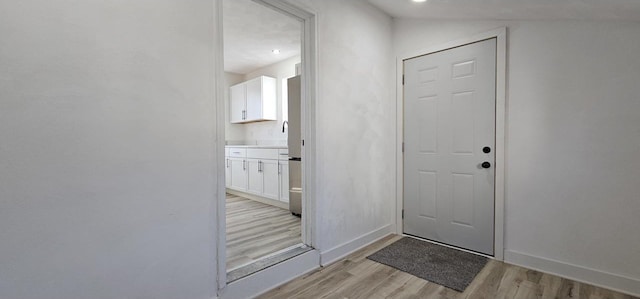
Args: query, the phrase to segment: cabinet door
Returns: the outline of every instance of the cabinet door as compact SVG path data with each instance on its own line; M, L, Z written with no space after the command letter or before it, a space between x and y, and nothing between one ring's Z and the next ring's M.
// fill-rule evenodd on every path
M262 195L264 187L262 168L261 160L255 159L247 159L248 171L248 192L253 193L258 195Z
M232 189L243 191L247 191L247 168L245 159L238 159L230 158L231 174L231 180L230 185Z
M248 121L261 120L262 118L263 103L262 102L262 77L259 77L246 82L246 115L245 120Z
M229 157L226 157L225 160L225 185L227 188L231 187L231 175L232 177L231 169L231 165Z
M264 181L263 196L269 198L277 200L279 199L279 165L277 160L262 160L262 170Z
M229 118L231 123L241 123L244 121L246 114L246 84L242 83L242 84L235 85L230 87L230 116Z
M279 200L285 202L289 203L289 172L288 161L279 161L279 183L280 187Z

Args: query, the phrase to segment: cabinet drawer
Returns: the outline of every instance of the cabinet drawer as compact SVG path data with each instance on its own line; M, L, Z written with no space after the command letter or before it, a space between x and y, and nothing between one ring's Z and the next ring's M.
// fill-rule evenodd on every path
M248 158L263 159L270 159L277 160L278 158L278 149L272 149L252 148L248 148L246 153Z
M278 150L279 154L279 160L288 160L289 155L288 154L288 149L280 149Z
M238 148L230 147L229 150L229 157L238 157L245 158L247 154L247 149L245 148Z

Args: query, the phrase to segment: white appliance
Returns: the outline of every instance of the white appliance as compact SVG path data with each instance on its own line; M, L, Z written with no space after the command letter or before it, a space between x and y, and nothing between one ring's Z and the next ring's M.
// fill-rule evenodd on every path
M288 134L289 174L289 209L293 215L301 216L302 206L302 171L301 167L302 163L301 150L302 143L301 136L301 75L287 79L288 95Z

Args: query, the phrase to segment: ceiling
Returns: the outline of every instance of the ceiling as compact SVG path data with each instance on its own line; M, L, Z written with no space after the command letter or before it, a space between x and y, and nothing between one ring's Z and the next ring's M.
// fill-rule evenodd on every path
M249 0L223 0L224 57L225 71L240 74L247 74L259 68L275 63L300 54L301 44L301 23L297 20ZM280 49L280 54L271 53L273 49Z
M415 3L410 0L369 0L369 2L396 18L462 19L513 20L640 20L640 0L429 0L423 3Z

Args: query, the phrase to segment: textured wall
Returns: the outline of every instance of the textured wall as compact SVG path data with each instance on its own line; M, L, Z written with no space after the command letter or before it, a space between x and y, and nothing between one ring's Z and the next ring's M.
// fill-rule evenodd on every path
M0 1L0 141L0 298L210 298L214 287L210 204L215 198L214 181L214 116L212 96L212 40L213 9L211 1L116 1L26 0L28 1Z
M394 29L394 42L396 54L436 45L502 26L508 26L508 61L506 183L506 244L507 258L512 253L521 254L640 280L640 234L636 231L640 224L640 185L638 181L640 174L640 102L638 98L640 91L640 24L631 22L435 22L408 20L397 20ZM633 282L623 280L629 291L640 293L639 288L632 289Z
M391 19L365 1L298 1L318 14L319 70L319 97L317 101L317 192L316 196L318 215L317 232L320 250L325 251L387 225L393 222L395 190L395 103L393 95L394 68L391 47Z

